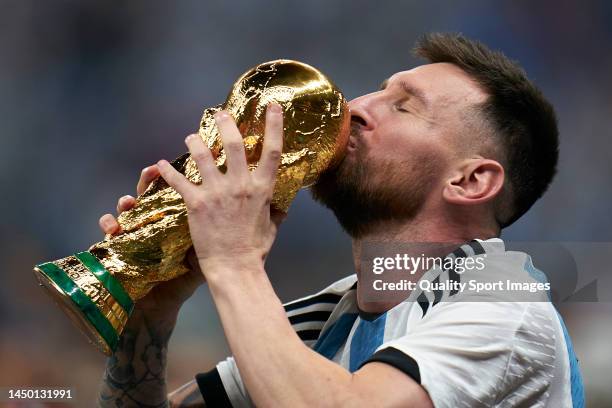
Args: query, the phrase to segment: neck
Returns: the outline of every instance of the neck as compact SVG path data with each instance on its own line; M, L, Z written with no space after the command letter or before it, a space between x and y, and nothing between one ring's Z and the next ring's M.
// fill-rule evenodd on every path
M442 244L455 243L460 244L475 239L487 239L499 236L499 228L480 226L463 222L457 222L455 217L448 219L449 217L417 217L406 222L382 224L375 228L367 235L352 239L353 259L358 280L361 280L361 246L366 242L389 243ZM363 311L371 313L381 313L389 310L401 302L401 300L368 302L364 301L366 288L358 284L357 295L359 308ZM447 255L435 252L440 246L432 245L428 246L419 245L418 253L427 256L440 256ZM425 271L413 275L419 279Z

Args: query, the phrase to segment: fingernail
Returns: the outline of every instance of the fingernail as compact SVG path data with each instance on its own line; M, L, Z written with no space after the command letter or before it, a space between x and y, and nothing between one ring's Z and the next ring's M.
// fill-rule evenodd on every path
M222 110L214 114L215 119L217 120L221 120L225 119L230 116L229 115L225 110Z
M150 166L148 166L142 169L142 173L143 173L147 172Z
M110 227L112 222L111 221L108 216L104 216L101 221L102 226L106 229L106 228Z
M280 113L282 110L281 106L277 103L273 103L275 102L269 104L268 109L273 113Z
M158 166L165 166L169 163L167 161L162 159L163 160L159 160L157 163Z

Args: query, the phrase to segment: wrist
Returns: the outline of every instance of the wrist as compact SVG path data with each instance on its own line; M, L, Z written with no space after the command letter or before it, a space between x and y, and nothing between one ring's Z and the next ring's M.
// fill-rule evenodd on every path
M199 265L204 274L209 285L220 279L225 280L231 276L243 277L247 274L257 274L263 272L265 273L263 257L260 254L250 253L232 256L218 256L199 259Z
M128 321L124 330L124 334L128 332L137 335L144 333L153 341L159 344L167 344L177 322L179 308L175 310L152 311L149 309L141 309L136 305L133 312Z

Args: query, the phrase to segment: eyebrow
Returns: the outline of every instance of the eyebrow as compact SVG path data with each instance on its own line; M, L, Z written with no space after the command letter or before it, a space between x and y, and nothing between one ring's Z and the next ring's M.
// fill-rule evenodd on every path
M429 101L422 90L411 85L404 81L400 81L400 85L405 93L418 99L425 107L429 107ZM380 86L380 90L385 90L388 85L389 79L385 79Z

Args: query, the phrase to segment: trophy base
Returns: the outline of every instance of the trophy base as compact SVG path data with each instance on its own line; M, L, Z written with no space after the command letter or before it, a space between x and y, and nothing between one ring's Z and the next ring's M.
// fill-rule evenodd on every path
M38 265L33 269L39 283L87 338L93 344L106 355L111 355L116 348L121 334L133 309L133 302L118 281L104 267L98 259L88 252L83 252L58 260Z
M40 269L37 266L34 271L40 286L44 288L46 292L70 319L73 323L88 339L90 343L97 347L100 351L109 356L113 353L108 342L103 338L98 329L90 322L85 314L59 286Z

